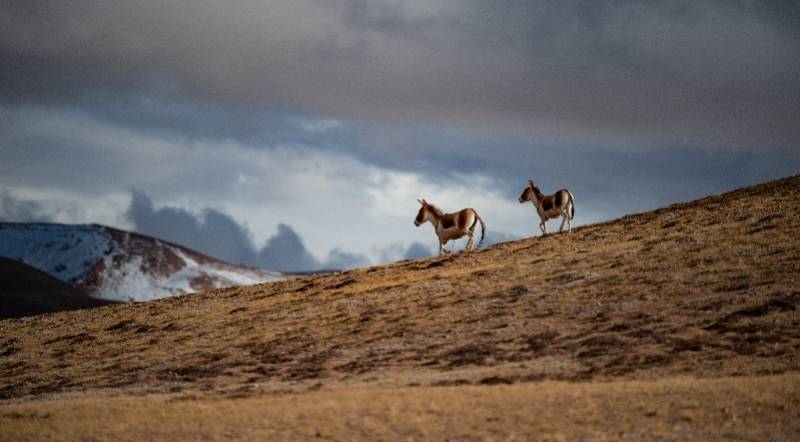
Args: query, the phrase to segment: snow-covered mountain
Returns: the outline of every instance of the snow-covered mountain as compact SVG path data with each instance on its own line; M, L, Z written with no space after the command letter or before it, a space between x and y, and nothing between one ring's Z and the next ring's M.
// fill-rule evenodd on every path
M234 265L202 254L178 245L143 235L99 225L71 225L36 223L0 223L0 255L21 262L45 272L96 298L118 301L140 301L166 297L178 294L217 288L273 281L284 278L280 273Z

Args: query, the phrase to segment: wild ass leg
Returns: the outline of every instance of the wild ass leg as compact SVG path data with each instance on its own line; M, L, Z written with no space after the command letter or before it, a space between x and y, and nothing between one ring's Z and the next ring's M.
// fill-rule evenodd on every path
M564 224L568 221L568 215L565 213L563 213L562 216L562 222L559 229L559 233L562 233L563 231Z
M543 218L539 225L540 228L544 236L545 235L547 234L546 227L546 222Z
M441 256L446 255L451 253L450 251L446 249L446 243L450 240L440 240L440 245L439 249L440 249L439 255Z
M468 241L466 246L466 250L470 252L473 248L473 238L474 232L473 230L469 230L467 233L468 237Z

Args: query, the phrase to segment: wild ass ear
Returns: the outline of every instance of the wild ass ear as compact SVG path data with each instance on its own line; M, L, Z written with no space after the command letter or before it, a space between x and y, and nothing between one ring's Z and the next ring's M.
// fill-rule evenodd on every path
M417 200L420 204L424 205L426 204L424 199L419 199Z
M528 182L529 186L534 187L535 185L532 179L529 179Z

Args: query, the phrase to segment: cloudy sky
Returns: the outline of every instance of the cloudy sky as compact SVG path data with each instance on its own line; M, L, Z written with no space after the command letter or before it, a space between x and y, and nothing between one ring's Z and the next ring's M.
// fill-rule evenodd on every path
M572 1L304 0L0 1L0 221L97 222L173 240L230 261L287 270L357 266L426 255L437 246L431 226L413 227L420 196L450 212L471 205L486 219L491 242L536 234L534 209L515 202L527 179L534 178L547 193L567 186L576 196L576 224L590 223L800 172L800 3L783 1L638 1L626 2Z

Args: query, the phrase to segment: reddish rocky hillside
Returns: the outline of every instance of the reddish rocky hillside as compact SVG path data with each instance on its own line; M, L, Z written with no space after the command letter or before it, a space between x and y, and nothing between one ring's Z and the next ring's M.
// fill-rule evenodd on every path
M178 245L147 236L99 225L73 225L30 223L0 223L0 255L27 264L52 276L93 297L121 302L154 299L185 293L282 279L281 274L231 264Z

